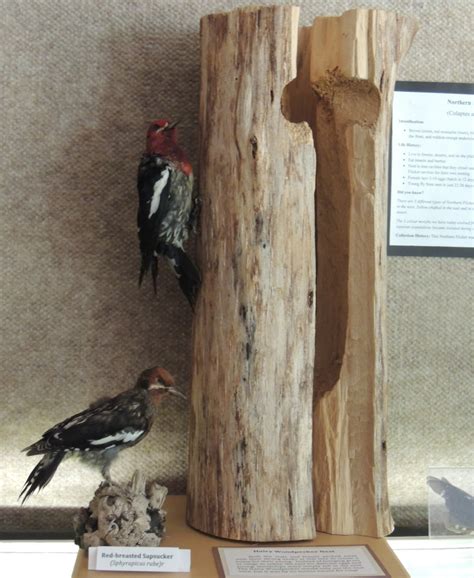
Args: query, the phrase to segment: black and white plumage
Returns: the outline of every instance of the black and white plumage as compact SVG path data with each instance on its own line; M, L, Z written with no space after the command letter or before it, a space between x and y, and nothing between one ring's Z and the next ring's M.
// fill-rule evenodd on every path
M194 208L193 197L193 179L192 168L183 150L178 146L175 125L165 120L158 120L151 124L147 134L147 147L139 165L137 182L139 201L137 220L141 255L142 256L139 280L140 286L147 271L151 269L155 291L158 272L158 256L165 257L173 269L182 290L193 308L195 304L200 284L200 275L198 270L186 254L183 246L188 238Z
M140 376L135 387L111 398L103 398L94 403L87 409L68 418L46 431L40 440L24 449L28 455L44 455L30 474L19 497L25 501L36 489L41 490L50 482L63 458L75 454L101 467L102 474L106 479L110 479L110 464L121 450L137 444L147 435L151 428L155 415L155 408L163 398L169 394L185 397L180 391L174 388L174 379L164 368L155 367L144 371Z

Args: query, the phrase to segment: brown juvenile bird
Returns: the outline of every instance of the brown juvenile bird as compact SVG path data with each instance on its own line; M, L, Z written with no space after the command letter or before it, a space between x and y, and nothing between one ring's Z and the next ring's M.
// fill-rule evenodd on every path
M111 398L103 398L94 403L87 409L66 419L45 432L40 440L24 449L28 455L45 455L30 474L19 497L23 503L36 489L41 490L49 483L64 457L75 454L100 467L104 478L110 481L110 467L113 460L121 450L137 444L147 435L152 426L156 408L161 401L170 394L187 399L176 387L173 378L165 368L153 367L142 372L133 388Z

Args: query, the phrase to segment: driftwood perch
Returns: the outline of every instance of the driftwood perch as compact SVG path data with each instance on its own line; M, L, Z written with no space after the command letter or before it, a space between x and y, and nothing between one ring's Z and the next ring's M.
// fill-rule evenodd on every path
M201 130L200 189L202 193L202 230L198 247L203 280L195 316L193 344L193 368L187 520L192 527L220 537L252 541L302 540L315 535L311 482L312 410L315 326L314 149L309 126L289 123L281 112L281 98L285 85L295 77L299 9L289 6L241 9L225 14L214 14L201 19L201 89L200 118Z
M392 99L397 66L409 48L417 28L414 19L379 10L356 9L345 13L339 17L317 18L312 27L300 31L298 77L289 87L284 99L286 114L294 121L306 120L313 129L317 154L317 183L316 187L318 268L317 287L316 402L314 414L314 479L318 529L328 533L380 536L390 533L392 529L387 493L386 460L386 396L387 368L385 319L386 301L386 248L388 149Z
M140 471L136 471L131 481L124 486L115 483L103 482L96 491L94 497L87 508L81 508L73 521L76 536L75 543L84 549L97 546L159 546L161 539L165 532L166 513L162 508L168 490L155 482L147 483Z

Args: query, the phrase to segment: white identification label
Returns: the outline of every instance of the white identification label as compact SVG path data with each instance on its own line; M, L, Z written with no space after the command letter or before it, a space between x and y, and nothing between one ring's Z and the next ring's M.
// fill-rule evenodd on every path
M223 575L227 578L348 578L391 578L376 560L367 546L363 545L355 546L333 546L290 548L218 548Z
M147 547L116 547L103 546L99 547L90 547L88 553L88 570L109 571L164 572L190 572L190 567L191 555L190 550L185 550L177 548Z

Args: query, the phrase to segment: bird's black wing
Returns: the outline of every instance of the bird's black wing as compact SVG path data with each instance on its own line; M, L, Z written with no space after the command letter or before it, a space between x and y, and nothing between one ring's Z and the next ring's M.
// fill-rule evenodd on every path
M139 163L137 182L139 204L137 217L138 233L142 260L139 281L140 285L145 274L156 260L155 254L158 250L160 230L163 220L169 209L169 205L172 175L173 168L167 161L156 155L144 155ZM155 284L157 270L153 270L154 284Z
M28 456L61 450L68 451L81 450L85 451L98 450L137 443L147 432L151 425L148 417L146 402L144 398L145 392L138 392L134 394L126 392L72 416L48 430L38 442L25 449Z

